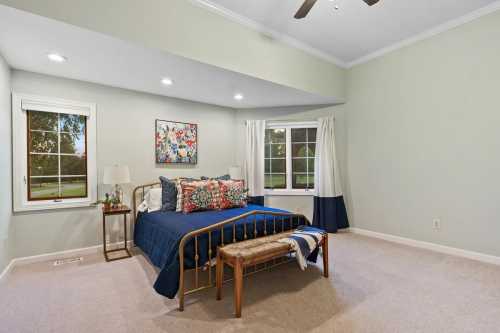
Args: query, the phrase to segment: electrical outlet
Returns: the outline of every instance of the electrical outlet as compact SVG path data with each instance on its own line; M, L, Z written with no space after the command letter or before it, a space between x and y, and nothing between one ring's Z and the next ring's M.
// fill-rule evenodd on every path
M434 220L433 218L433 229L436 230L440 230L441 228L441 220L439 218L435 218Z

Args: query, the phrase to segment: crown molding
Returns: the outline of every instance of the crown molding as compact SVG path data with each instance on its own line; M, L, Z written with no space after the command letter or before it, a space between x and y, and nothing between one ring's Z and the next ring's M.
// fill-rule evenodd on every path
M213 3L208 0L188 0L192 3L197 6L205 9L222 16L232 21L257 31L276 40L310 54L328 62L332 63L342 68L347 68L347 63L327 53L322 51L292 37L269 28L255 21L234 12L228 9Z
M484 7L478 9L472 12L439 25L416 35L375 51L359 58L349 62L345 62L327 53L289 36L268 28L257 22L218 5L214 4L208 0L188 0L192 3L198 6L255 30L291 46L302 50L310 54L337 65L337 66L348 69L353 67L383 56L389 53L416 43L470 22L499 10L500 10L500 0L494 2Z
M453 19L414 36L378 50L374 52L347 63L347 68L351 68L369 61L383 56L389 53L416 43L425 40L452 29L470 22L499 10L500 10L500 1L496 1L484 7L478 9L465 15L455 19Z

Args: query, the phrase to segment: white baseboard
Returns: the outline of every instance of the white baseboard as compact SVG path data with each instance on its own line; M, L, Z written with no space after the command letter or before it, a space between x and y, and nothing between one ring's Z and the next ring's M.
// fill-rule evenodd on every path
M0 275L0 281L16 266L29 264L39 262L49 261L59 259L76 256L82 256L94 254L102 252L103 244L82 248L68 250L38 255L25 257L16 258L12 259ZM123 246L123 241L109 244L106 246L111 249ZM127 243L129 248L133 245L133 241L129 240Z
M406 238L388 234L381 233L359 228L350 228L349 231L353 233L375 238L410 246L429 250L450 255L457 256L496 265L500 265L500 257L456 248L433 243Z

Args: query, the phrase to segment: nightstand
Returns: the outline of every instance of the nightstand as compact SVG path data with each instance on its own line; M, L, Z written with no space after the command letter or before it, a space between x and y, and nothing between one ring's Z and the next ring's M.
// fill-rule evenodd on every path
M102 208L103 218L102 222L103 226L103 250L104 256L107 262L112 261L123 259L131 257L130 253L127 246L127 215L131 213L131 209L128 207L123 205L118 208ZM106 237L106 217L114 215L123 215L124 219L123 218L124 238L124 246L120 248L111 250L107 250ZM110 258L108 255L110 253L117 252L119 251L124 251L126 254L123 256Z

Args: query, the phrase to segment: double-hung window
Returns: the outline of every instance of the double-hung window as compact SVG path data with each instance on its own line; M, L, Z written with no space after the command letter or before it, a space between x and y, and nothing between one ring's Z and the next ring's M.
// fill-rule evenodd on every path
M58 100L42 97L13 94L13 147L14 210L19 211L86 206L95 201L96 191L96 167L95 104Z
M286 195L302 195L314 193L314 169L317 123L315 122L286 123L274 122L270 122L266 128L265 139L265 186L267 194Z

